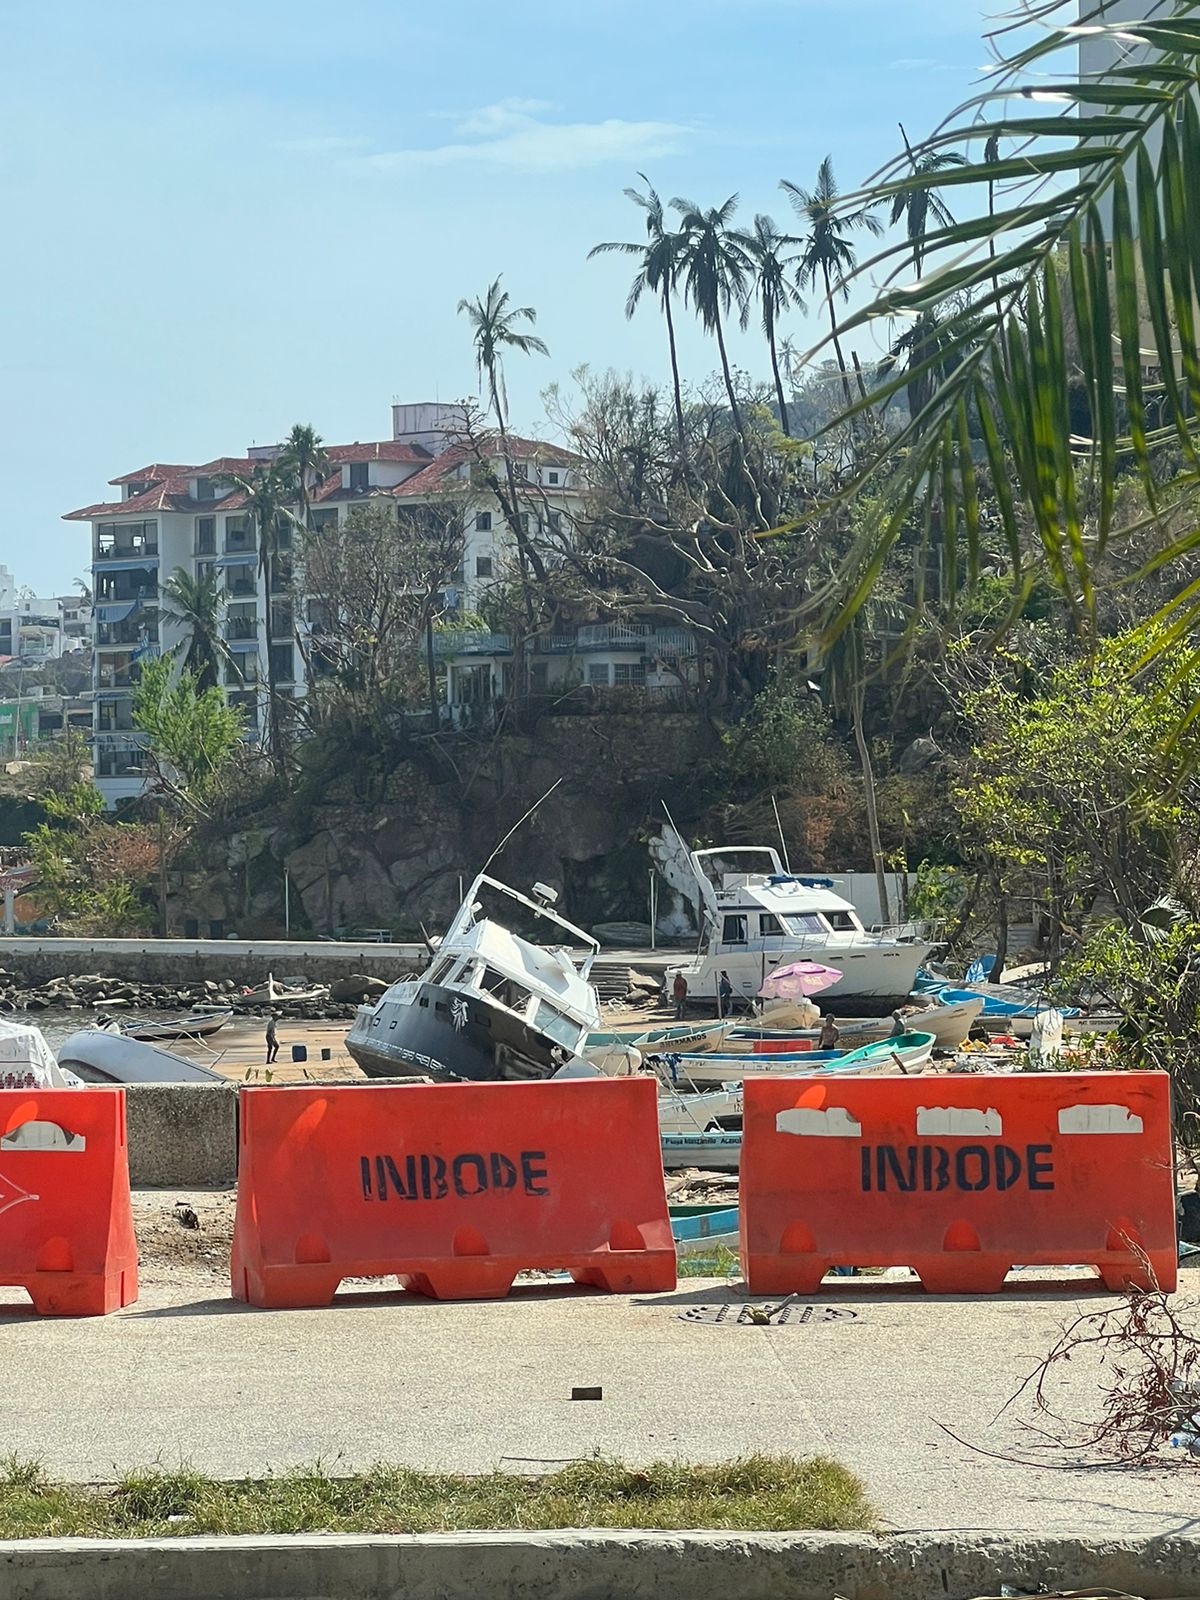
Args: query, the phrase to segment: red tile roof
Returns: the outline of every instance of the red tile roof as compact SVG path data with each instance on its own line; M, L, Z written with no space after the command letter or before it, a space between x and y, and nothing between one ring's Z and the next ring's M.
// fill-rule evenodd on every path
M218 498L200 501L189 496L189 482L197 478L230 479L234 476L251 479L256 468L270 463L246 457L220 457L199 465L158 463L108 481L115 486L148 481L150 485L143 493L124 500L97 503L66 514L63 520L84 521L163 510L199 514L236 512L246 504L245 494L231 485L228 493ZM465 442L454 444L436 456L424 447L396 439L327 447L326 453L332 465L377 460L417 465L421 469L392 489L343 490L339 471L311 489L311 503L364 498L375 492L403 498L432 494L446 487L454 468L472 457L472 447ZM515 456L548 465L569 466L580 458L561 447L509 434L509 446ZM478 441L477 446L498 448L498 436Z

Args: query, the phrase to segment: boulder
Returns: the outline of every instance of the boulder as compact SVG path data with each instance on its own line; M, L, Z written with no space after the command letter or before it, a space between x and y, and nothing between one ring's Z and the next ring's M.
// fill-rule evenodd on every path
M330 1001L342 1004L361 1004L369 997L378 996L386 990L387 986L381 979L365 975L349 975L331 982L329 993Z

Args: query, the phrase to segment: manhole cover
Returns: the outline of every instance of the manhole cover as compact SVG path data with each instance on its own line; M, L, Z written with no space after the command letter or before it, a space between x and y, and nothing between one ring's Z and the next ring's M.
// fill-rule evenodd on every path
M769 1326L777 1328L797 1328L822 1323L847 1322L857 1320L858 1312L848 1308L807 1305L786 1305L778 1312L770 1316L769 1324L763 1321L762 1312L771 1308L745 1303L741 1305L732 1304L690 1307L679 1313L679 1320L725 1326Z

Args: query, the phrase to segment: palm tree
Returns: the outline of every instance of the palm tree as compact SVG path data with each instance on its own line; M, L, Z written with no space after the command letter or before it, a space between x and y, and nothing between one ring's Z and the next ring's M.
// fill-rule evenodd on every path
M270 608L276 587L282 531L296 521L286 507L292 491L291 480L280 470L279 461L256 465L250 480L234 475L233 481L245 498L246 508L256 527L259 577L265 581L269 751L276 770L282 773L284 761L284 738L274 656L270 646Z
M931 217L941 227L951 226L954 220L948 208L939 196L933 179L935 174L953 166L966 166L966 157L954 151L927 150L918 155L911 147L902 122L899 126L914 176L927 180L924 184L906 189L894 195L890 220L894 226L904 220L915 272L919 276L923 267L926 238Z
M762 329L768 345L783 434L790 435L788 414L781 377L776 335L779 319L790 309L806 310L805 303L788 275L795 258L785 255L786 249L799 241L779 232L772 218L764 213L755 216L753 230L741 235L744 245L751 258L755 281L752 292L745 300L741 320L743 329L747 327L753 301L756 297L761 310Z
M162 613L180 626L183 636L169 654L196 675L198 689L202 691L218 685L219 667L233 659L222 637L220 616L221 602L217 576L213 573L198 578L182 568L177 568L161 585Z
M835 301L835 290L848 299L847 280L857 266L857 254L849 236L863 230L876 236L883 230L870 204L853 209L839 204L840 192L834 175L831 156L826 156L819 168L815 187L811 192L787 180L782 180L780 186L788 195L805 231L798 267L797 286L802 291L822 282L830 319L832 339L848 411L853 404L847 368L840 341Z
M321 438L311 425L294 424L276 461L280 474L293 483L299 510L299 522L307 529L311 494L314 483L329 475L330 463Z
M1115 22L1099 0L1045 0L1036 37L1010 31L1025 7L997 19L993 38L998 58L984 96L961 107L914 154L919 158L976 142L982 154L942 176L968 197L958 208L966 221L931 226L923 238L924 271L917 282L895 282L912 249L906 237L869 264L873 287L837 331L864 329L871 339L895 317L938 316L938 339L921 426L897 430L839 489L852 498L868 484L884 486L862 524L857 566L833 586L826 644L849 625L916 504L949 503L957 513L932 531L947 556L965 549L973 577L989 524L998 525L1007 545L1015 602L1036 565L1058 589L1073 631L1089 646L1097 641L1097 574L1115 537L1117 489L1137 476L1158 538L1154 553L1133 577L1166 576L1194 552L1200 513L1200 329L1195 300L1195 242L1200 235L1200 79L1195 0L1163 0L1150 19ZM1179 657L1177 683L1195 662L1200 593L1185 566L1167 601L1145 625L1145 664L1168 651ZM880 204L929 185L906 150L874 190ZM1080 22L1089 30L1089 47L1115 64L1107 72L1063 72L1060 64L1077 45ZM1087 437L1073 427L1070 397L1077 362L1090 416ZM1164 498L1159 479L1164 445L1183 459L1183 474ZM1029 111L1043 94L1050 74L1056 115L1042 122ZM874 404L913 378L899 373L871 397ZM1072 139L1065 149L1056 136L1069 115ZM981 457L991 493L979 494ZM864 408L848 403L843 422Z
M664 204L644 173L638 173L646 187L645 194L631 186L623 190L626 196L645 211L647 243L609 242L598 244L588 253L588 260L603 253L618 252L637 257L640 263L626 300L625 315L631 319L643 293L648 291L660 298L667 326L676 421L680 454L684 452L684 418L672 303L675 292L683 239L681 233L666 229Z
M508 443L507 424L507 398L503 370L503 354L511 349L525 355L534 354L549 355L548 347L540 337L519 331L519 323L536 324L536 311L531 307L511 307L509 292L501 290L499 275L488 287L483 297L473 301L465 298L459 301L457 311L467 315L471 328L481 389L486 384L501 441L506 480L508 504L503 508L517 547L523 572L531 566L539 582L545 582L545 569L525 530L525 519L520 510L515 472Z
M680 213L682 238L679 257L679 268L686 294L707 332L716 337L733 420L739 435L745 435L726 348L722 318L735 304L740 314L747 293L746 282L754 264L741 235L731 226L739 199L735 193L720 206L705 211L693 201L677 197L671 200L671 207Z

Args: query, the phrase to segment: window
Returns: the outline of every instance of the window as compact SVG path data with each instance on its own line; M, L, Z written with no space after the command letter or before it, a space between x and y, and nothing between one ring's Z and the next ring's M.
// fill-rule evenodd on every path
M202 560L197 562L196 566L197 578L201 582L206 582L212 579L215 569L215 563L212 561L206 561Z
M491 578L493 574L493 563L491 557L476 557L475 572L477 578Z
M257 658L253 652L239 652L226 662L224 680L227 686L240 687L257 682Z
M559 511L550 511L548 517L548 523L549 529L552 533L557 534L561 532L562 526L562 513Z
M520 522L522 531L525 535L529 535L535 531L535 522L532 514L528 512L520 513Z
M196 499L202 501L217 499L217 480L209 477L199 477L196 482Z
M481 532L491 531L492 527L492 512L481 512L476 515L475 522L475 530Z
M788 915L785 920L789 932L797 936L812 934L820 934L825 931L819 916L811 914L796 914Z
M351 462L349 468L349 486L352 491L365 491L369 486L369 462Z
M328 631L332 624L332 609L328 602L323 600L310 598L307 603L307 616L310 629L314 632Z
M292 607L290 601L272 602L270 609L270 630L272 639L290 641L294 626Z
M723 942L727 944L745 944L747 940L747 917L742 914L727 915L724 918Z
M336 508L327 507L310 511L308 515L308 525L310 530L314 532L323 532L336 529L338 525L338 512Z
M528 466L524 463L519 463L513 462L512 469L514 478L519 481L528 481Z
M225 518L225 550L234 553L248 550L252 547L250 521L247 515L232 515Z
M570 1050L574 1050L579 1041L580 1027L574 1020L560 1012L545 1001L539 1000L533 1024L557 1043Z
M764 938L782 937L784 930L778 918L774 914L765 913L760 915L759 921L760 925L760 935Z
M632 685L637 686L644 685L646 681L646 669L644 661L635 663L614 663L614 682L618 685L628 686Z
M588 685L595 687L608 687L610 682L609 673L609 665L605 663L588 663Z
M216 553L216 518L211 516L204 516L195 518L195 554L200 555L211 555Z
M270 648L272 670L275 681L279 683L289 683L294 681L294 651L290 644L272 644Z
M560 474L558 470L549 470L546 475L548 484L555 485L560 484Z
M851 912L844 910L833 910L824 913L824 918L829 927L834 931L857 931L859 927L857 920Z

